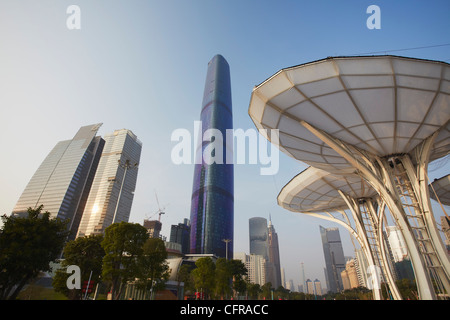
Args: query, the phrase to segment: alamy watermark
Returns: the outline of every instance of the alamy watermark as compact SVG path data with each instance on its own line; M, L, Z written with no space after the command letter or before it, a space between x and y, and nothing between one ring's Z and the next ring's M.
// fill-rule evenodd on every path
M202 131L202 121L195 121L193 134L188 130L184 128L180 128L173 131L171 135L171 141L178 143L172 148L171 155L171 159L174 164L199 164L204 163L209 165L214 164L261 164L260 175L273 175L277 174L279 167L279 151L276 145L279 145L279 129L262 129L258 130L252 129L226 129L225 138L219 129L212 128ZM269 141L264 137L270 137L271 142L269 147Z
M66 27L70 30L77 30L81 29L81 10L79 6L77 5L69 5L66 10L66 14L71 14L67 17L66 22Z
M371 15L367 18L366 23L367 28L371 30L376 29L381 29L381 10L379 6L375 5L371 5L366 9L366 13Z
M66 282L66 285L68 289L81 289L81 271L79 266L75 265L69 265L67 268L66 273L72 274L67 278Z

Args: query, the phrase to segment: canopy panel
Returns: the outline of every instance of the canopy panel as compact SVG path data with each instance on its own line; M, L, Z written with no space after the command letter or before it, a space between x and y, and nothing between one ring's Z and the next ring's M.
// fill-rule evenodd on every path
M436 179L431 183L430 190L429 190L431 198L432 198L437 201L439 200L442 204L449 205L450 205L450 175L446 175L438 179ZM437 193L437 198L436 196Z
M315 167L339 174L352 172L350 164L314 135L302 125L303 121L345 142L379 156L409 153L421 142L438 130L440 131L431 154L431 161L448 154L450 149L450 64L442 62L394 56L371 56L369 57L341 57L329 58L281 70L255 88L252 93L249 109L249 114L257 128L279 129L280 137L280 149L292 157Z
M377 197L376 191L369 186L363 179L356 175L336 176L318 168L310 167L305 170L296 176L287 184L283 188L278 196L278 204L282 207L293 212L312 213L317 213L349 208L338 191L339 190L356 199Z

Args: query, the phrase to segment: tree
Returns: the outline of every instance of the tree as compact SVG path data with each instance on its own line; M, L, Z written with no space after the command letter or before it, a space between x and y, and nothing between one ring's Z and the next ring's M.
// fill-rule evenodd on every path
M259 296L262 291L261 286L258 284L247 282L247 292L249 299L256 300L257 300Z
M67 284L67 279L69 275L66 271L68 266L73 265L77 265L81 271L81 283L91 280L91 281L97 284L102 272L102 262L105 252L101 245L103 239L103 235L92 235L85 237L81 237L67 243L64 249L63 254L64 259L61 264L62 268L57 271L53 280L53 286L56 291L65 294L70 299L82 299L82 289L68 289Z
M272 299L272 286L271 282L267 282L261 287L262 293L262 295L264 298L269 300Z
M193 277L191 273L194 267L192 265L182 264L180 268L177 275L177 281L179 282L183 282L184 284L184 291L185 295L191 294L195 291L195 287Z
M233 278L233 289L235 293L243 293L247 290L247 285L245 279L248 273L248 271L244 263L240 260L230 260L229 262L232 276Z
M286 300L290 298L290 290L287 289L281 286L280 286L275 290L274 295L274 299L282 299Z
M204 257L197 260L195 264L196 268L192 272L193 277L195 286L198 292L201 292L206 295L207 299L213 291L215 284L215 265L213 261L210 257Z
M15 299L24 286L33 279L37 277L40 271L46 271L50 270L49 264L60 256L66 239L69 234L67 226L69 220L63 221L56 218L50 218L50 214L47 210L42 214L43 204L36 209L28 208L28 213L27 217L14 216L2 216L3 228L0 233L0 299Z
M169 267L166 261L168 255L163 240L156 238L150 238L144 243L142 255L138 259L138 267L139 271L138 275L138 279L136 283L138 288L146 291L155 292L163 288L169 276Z
M134 280L139 273L138 266L138 257L142 255L143 251L143 244L147 241L148 237L147 229L136 223L121 222L110 225L105 231L104 239L101 244L106 253L103 259L103 265L102 276L105 280L109 280L111 284L111 296L112 300L117 300L121 294L124 286L129 280Z
M231 266L228 260L224 258L220 258L216 261L215 270L215 293L217 297L221 297L221 299L228 296L231 292L231 286L230 288L232 274L231 270Z
M418 300L417 286L416 285L415 281L405 278L396 281L396 284L404 300ZM384 292L384 296L387 296Z

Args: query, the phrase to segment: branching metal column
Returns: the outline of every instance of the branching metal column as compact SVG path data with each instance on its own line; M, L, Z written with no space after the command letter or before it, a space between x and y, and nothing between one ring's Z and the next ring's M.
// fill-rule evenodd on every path
M389 165L385 160L351 146L321 130L316 128L303 120L299 120L301 124L345 159L354 167L356 172L364 179L375 189L386 204L400 229L408 249L415 274L419 297L420 299L429 300L435 300L437 297L434 290L431 278L428 272L427 263L420 249L419 243L414 235L414 232L406 218L405 212L392 180L392 177L387 169Z

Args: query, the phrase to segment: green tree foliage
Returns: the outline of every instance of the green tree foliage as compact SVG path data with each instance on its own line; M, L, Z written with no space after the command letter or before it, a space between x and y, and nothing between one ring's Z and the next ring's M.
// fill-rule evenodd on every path
M406 278L395 281L398 289L399 289L401 295L404 300L418 300L418 296L417 287L415 281ZM383 296L387 298L387 294L385 290L385 287L383 285Z
M268 300L272 299L272 286L271 282L266 282L261 288L261 293L262 297Z
M179 282L183 282L184 284L184 293L187 295L192 295L195 291L195 287L193 277L191 273L191 272L194 268L193 266L185 264L183 264L179 269L178 273L177 274L177 281Z
M138 259L138 272L137 277L138 279L136 283L138 288L147 292L151 291L155 292L163 288L169 276L169 267L166 261L168 255L163 240L155 238L150 238L144 243L142 255Z
M247 285L247 294L249 299L253 300L257 300L262 292L261 286L258 284L256 284L248 282Z
M222 299L226 298L231 295L232 290L230 285L232 276L231 267L230 263L224 258L220 258L216 261L215 274L215 293L216 297L220 297Z
M199 258L195 263L196 267L192 272L194 284L198 292L202 292L209 300L214 291L215 285L215 265L213 261L210 257Z
M234 293L242 292L243 294L246 290L246 282L243 277L247 275L247 270L244 264L239 260L227 260L224 258L220 258L215 262L209 257L197 259L195 268L191 271L189 277L189 267L186 266L182 271L182 275L178 276L180 280L188 284L184 286L187 294L188 291L195 291L203 293L206 299L227 299L232 297Z
M3 215L3 227L0 234L0 299L15 299L22 288L33 279L38 276L40 271L46 271L50 270L49 263L56 260L60 256L66 239L69 233L67 226L68 221L61 221L60 219L50 218L50 213L46 211L42 213L43 207L42 205L36 209L28 208L28 217L10 216Z
M112 300L117 300L121 294L125 284L130 280L134 280L139 271L139 264L138 259L143 253L143 247L148 238L148 234L146 228L136 223L119 222L111 225L105 229L104 239L102 242L102 246L106 253L103 259L103 266L102 275L103 279L109 281L111 286L111 296Z
M62 268L57 271L55 276L53 279L53 286L56 291L64 294L70 299L82 299L82 289L73 289L69 290L67 287L67 279L69 275L66 270L69 265L76 265L80 267L81 273L81 284L90 279L95 285L99 282L102 271L102 263L105 252L101 245L103 239L103 235L92 235L85 237L80 237L73 241L68 242L65 247L63 253L64 259L61 264Z

